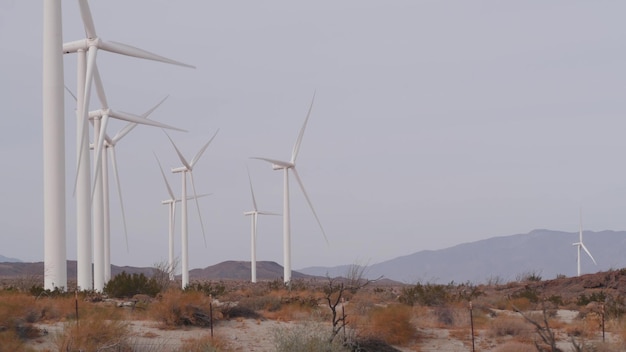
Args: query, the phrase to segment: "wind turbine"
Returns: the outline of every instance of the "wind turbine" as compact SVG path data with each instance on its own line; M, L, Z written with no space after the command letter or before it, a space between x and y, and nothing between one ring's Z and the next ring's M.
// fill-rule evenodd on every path
M112 118L138 124L148 125L156 127L172 129L181 131L183 130L139 116L110 109L99 73L97 67L94 69L94 81L98 95L103 108L89 112L89 117L93 118L95 143L94 144L94 180L92 194L93 209L94 267L94 289L98 291L102 290L107 279L106 275L107 239L106 230L108 226L106 217L105 200L108 189L108 185L105 190L104 171L106 167L106 157L104 145L108 120ZM149 111L149 113L158 107L159 104Z
M581 276L581 249L583 249L588 255L591 258L595 265L597 265L596 261L595 260L589 251L586 247L583 242L582 218L582 209L581 211L580 217L579 238L579 242L573 243L573 246L577 246L577 276Z
M187 287L189 283L188 243L188 231L187 200L186 177L187 173L189 173L200 222L204 240L206 247L206 239L204 227L199 206L197 193L193 176L193 168L219 131L219 128L213 136L197 153L190 162L186 160L170 136L164 131L174 148L183 166L170 170L174 173L181 173L182 177L181 213L181 228L182 276L182 287L183 289Z
M168 215L169 222L168 227L169 231L168 236L168 263L169 277L172 282L175 275L174 270L175 266L174 245L174 231L175 221L176 203L182 201L176 198L172 189L163 170L162 166L158 157L154 154L160 169L167 190L170 198L162 201L161 203L164 205L168 205L169 211L169 217ZM197 197L203 197L210 194L202 194ZM188 196L187 199L191 199L195 197Z
M325 232L305 189L296 169L296 160L308 120L310 116L315 97L314 93L312 101L303 125L301 129L292 151L291 161L283 161L259 157L252 157L255 159L263 160L272 164L273 170L283 170L284 178L283 211L283 240L284 262L284 283L289 284L291 280L291 242L290 219L289 196L289 170L291 169L294 175L321 230L327 245L328 241Z
M113 169L120 207L122 216L126 245L128 251L128 238L125 214L122 194L116 158L116 146L118 142L135 128L139 124L135 122L130 122L116 133L112 138L106 133L104 133L104 150L102 150L102 163L103 203L104 229L104 282L110 280L111 274L110 247L110 217L109 194L108 169L108 158L110 158ZM145 113L141 115L141 118L148 119L150 114L160 106L167 98L166 96L157 104ZM96 69L96 75L98 83L99 89L103 89ZM66 89L73 98L77 101L77 97L66 87ZM98 110L91 113L99 117L102 111ZM103 98L106 102L106 98L102 91ZM91 283L91 274L89 277L89 283ZM78 287L88 287L80 285ZM92 263L90 258L89 263Z
M126 246L128 251L128 237L125 213L117 163L116 150L117 143L135 128L139 124L134 122L130 122L120 130L112 137L105 133L104 137L105 141L104 148L102 155L103 160L102 164L103 170L102 169L103 195L104 223L105 227L104 230L105 242L104 251L105 249L104 257L105 261L104 266L105 271L104 276L106 282L110 280L111 276L110 225L109 187L108 176L108 159L110 159L119 200L123 223ZM168 97L164 97L159 103L140 116L145 119L148 119L150 114L160 106Z
M189 67L194 67L128 45L110 41L103 41L96 33L95 26L87 0L78 0L79 6L86 35L85 39L62 44L62 53L69 53L76 52L78 56L77 74L78 86L77 117L77 168L74 186L77 202L77 281L78 287L85 289L91 288L91 257L92 245L91 236L92 230L91 216L90 212L92 200L89 192L90 188L88 127L86 122L96 61L96 54L99 49L119 54ZM53 51L58 50L54 41L61 38L61 1L57 0L46 4L44 8L44 23L48 23L51 28L45 27L44 34L44 51L51 46ZM44 67L56 65L55 80L57 85L62 85L62 56L59 64L52 60L58 59L53 52L44 54ZM56 196L53 206L45 206L46 212L54 212L53 216L45 218L60 218L58 212L65 208L64 199L62 208ZM62 132L53 131L54 127L44 127L44 140L63 138ZM59 154L57 144L49 144L43 149L46 154ZM44 163L54 168L63 166L58 160L46 161L54 157L44 156ZM51 77L48 70L44 70L44 104L46 100L46 94L51 91L46 83L46 77ZM55 236L54 247L64 246L65 241L61 242ZM56 191L44 191L46 192L57 192L63 189L55 184ZM52 176L43 176L46 180L50 178L46 183L52 182ZM47 174L54 174L47 167L43 173ZM50 245L46 244L46 253L51 250ZM46 242L54 242L46 239L51 236L45 235ZM45 287L52 289L48 283ZM44 186L47 190L53 187ZM50 209L57 207L56 212ZM48 119L44 119L45 126ZM55 249L55 253L61 250ZM55 272L60 269L54 268ZM55 109L59 108L51 105ZM43 197L48 199L53 197Z
M252 211L243 212L245 216L251 215L251 283L257 283L256 266L256 245L257 229L258 215L280 215L280 214L271 212L263 211L259 211L257 207L250 175L249 170L248 171L248 175L250 188L253 207Z

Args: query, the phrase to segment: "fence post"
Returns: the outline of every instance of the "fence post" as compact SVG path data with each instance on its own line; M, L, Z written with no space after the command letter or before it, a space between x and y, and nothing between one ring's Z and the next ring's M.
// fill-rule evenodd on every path
M475 352L475 342L474 333L473 314L473 307L472 302L470 299L469 304L470 320L471 326L471 330L472 348L472 352Z

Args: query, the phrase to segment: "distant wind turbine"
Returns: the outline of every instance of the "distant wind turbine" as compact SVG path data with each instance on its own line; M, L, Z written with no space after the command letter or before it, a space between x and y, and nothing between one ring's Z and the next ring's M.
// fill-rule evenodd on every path
M249 214L251 217L251 283L257 283L256 266L256 243L257 231L258 215L280 215L280 214L271 212L263 211L259 211L257 207L250 175L249 170L248 171L248 175L251 194L253 207L253 211L244 212L244 215L248 216Z
M162 201L161 203L164 205L168 205L169 210L168 219L168 230L168 265L169 277L172 282L175 276L174 270L175 268L174 241L175 214L176 210L176 203L182 201L176 198L172 189L163 170L161 163L156 154L154 154L158 164L167 190L170 198ZM202 194L197 196L200 198L210 194ZM188 196L187 199L193 199L193 196Z
M597 264L595 260L588 249L586 247L583 242L582 216L582 209L581 211L580 217L579 238L579 242L573 243L573 246L577 246L577 276L581 276L581 249L583 249L592 260L596 266Z
M252 157L255 159L263 160L272 164L273 170L283 170L284 178L283 211L283 237L284 271L284 283L289 284L291 280L291 242L290 219L289 194L289 170L291 169L294 175L321 230L327 245L328 241L325 232L305 189L296 169L296 160L308 120L310 116L315 97L314 93L312 101L303 125L301 129L292 151L291 161L283 161L259 157Z
M184 166L172 169L172 173L182 173L181 216L181 239L182 280L182 287L183 289L189 285L189 273L188 250L188 230L187 201L186 176L189 173L200 222L204 240L206 247L206 237L201 215L193 174L193 168L219 131L219 128L213 136L197 153L190 162L186 160L170 136L164 131L174 148L183 165Z

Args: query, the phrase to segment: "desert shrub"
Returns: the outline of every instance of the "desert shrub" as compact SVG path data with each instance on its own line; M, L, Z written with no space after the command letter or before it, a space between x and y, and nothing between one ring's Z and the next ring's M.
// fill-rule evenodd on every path
M110 320L98 318L97 319L81 320L80 324L72 323L67 323L64 328L63 332L56 337L56 345L59 351L102 351L106 350L119 351L130 351L128 324L120 320Z
M594 292L592 293L588 296L583 293L579 295L576 304L579 306L585 306L592 302L604 303L607 299L607 295L602 291L598 292Z
M218 336L211 337L210 334L202 337L188 341L184 342L182 346L176 352L223 352L230 351L228 344L226 341Z
M536 351L536 347L532 344L527 344L515 341L509 341L499 346L494 350L492 351L497 352L534 352Z
M512 295L513 298L524 298L533 303L535 303L539 302L540 295L537 289L538 288L533 287L529 285L525 285L523 289L517 292Z
M626 311L626 305L624 301L624 297L620 295L618 296L607 300L605 304L605 315L607 319L617 319L622 317Z
M308 323L280 329L275 331L273 339L276 352L291 352L295 351L304 352L349 352L348 348L344 346L340 339L336 339L330 342L330 331L326 326L319 324Z
M363 329L363 333L367 336L375 337L388 343L393 344L405 344L415 337L416 333L416 328L411 324L412 309L404 305L395 304L385 307L378 307L371 310L368 315L368 323Z
M206 296L211 296L215 298L224 295L226 291L226 286L222 283L213 283L208 281L202 282L194 281L187 286L184 290L186 292L190 292L194 291L203 293Z
M448 306L439 306L434 308L434 313L437 318L438 322L446 326L450 326L454 324L455 320L455 314L454 309Z
M244 306L237 304L239 305L227 305L221 308L221 312L226 319L237 318L241 318L258 319L262 318L261 315L254 310L248 307Z
M523 336L528 335L532 328L528 323L521 318L506 315L502 315L496 317L492 322L490 328L489 335L493 337L514 336Z
M559 295L552 295L546 299L553 304L556 307L564 305L564 303L562 297Z
M403 288L400 296L399 301L410 306L417 304L428 306L436 306L445 304L451 300L451 296L448 291L448 286L437 284L428 284L424 285L418 282L415 286Z
M48 289L43 289L45 288L41 285L37 284L38 285L32 285L29 290L30 294L36 297L66 297L70 295L71 295L71 293L67 292L60 288L56 287L52 290Z
M517 275L516 276L516 281L521 282L529 282L527 281L533 282L537 282L542 281L541 271L536 271L532 270L530 271L524 272Z
M378 338L374 337L368 337L364 338L359 338L355 340L352 340L348 342L349 347L352 351L365 352L401 352L386 342Z
M30 352L35 350L31 348L26 347L24 339L20 339L16 332L12 330L6 330L4 331L0 331L0 352L19 351Z
M201 292L195 291L190 291L184 292L177 290L170 290L162 295L160 301L150 307L151 313L155 319L167 326L181 326L185 325L200 326L208 326L210 323L210 311L209 298Z
M485 283L488 286L498 286L503 284L507 281L505 279L500 276L494 275L492 275L488 277Z
M272 312L277 311L281 308L282 302L281 298L276 296L270 295L264 295L266 296L261 296L244 298L239 300L239 305L250 309L255 311L266 310Z
M117 275L104 285L104 292L113 297L124 298L129 298L139 294L145 294L154 297L160 292L160 287L156 280L152 278L147 278L143 273L139 274L135 273L129 274L124 271Z

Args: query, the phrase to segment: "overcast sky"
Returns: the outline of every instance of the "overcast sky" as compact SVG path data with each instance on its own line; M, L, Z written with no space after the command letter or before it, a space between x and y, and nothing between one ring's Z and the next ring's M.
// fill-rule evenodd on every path
M205 267L226 260L250 260L250 219L242 215L252 207L245 166L249 166L259 208L282 213L282 174L252 156L288 160L314 92L316 98L297 162L299 173L328 235L328 247L296 183L291 182L293 269L309 266L377 262L427 249L436 249L490 237L523 233L539 228L577 232L581 206L585 230L626 230L626 139L626 21L626 3L617 1L313 1L92 1L90 5L99 37L125 43L197 66L195 70L100 52L97 58L110 105L114 109L141 114L168 94L169 98L151 117L190 131L170 134L190 159L219 127L219 133L194 170L198 192L214 194L199 201L209 244L205 248L195 208L189 211L190 267ZM28 261L43 261L42 151L42 1L0 0L0 161L3 167L0 176L0 254ZM152 152L157 152L166 168L182 166L163 132L151 127L138 127L117 145L117 152L128 227L129 252L125 247L120 209L116 193L111 194L112 262L118 265L150 266L167 258L167 208L159 202L168 196ZM76 155L74 101L68 94L65 100L67 172L67 251L69 259L76 259L75 200L72 195ZM282 262L282 223L280 217L265 216L259 222L258 259ZM63 42L85 38L76 1L63 1ZM65 85L76 91L76 55L65 55ZM170 184L180 194L180 176L168 173ZM180 251L180 213L177 217L176 253ZM109 132L113 135L124 124L110 123ZM90 108L100 107L94 94Z

